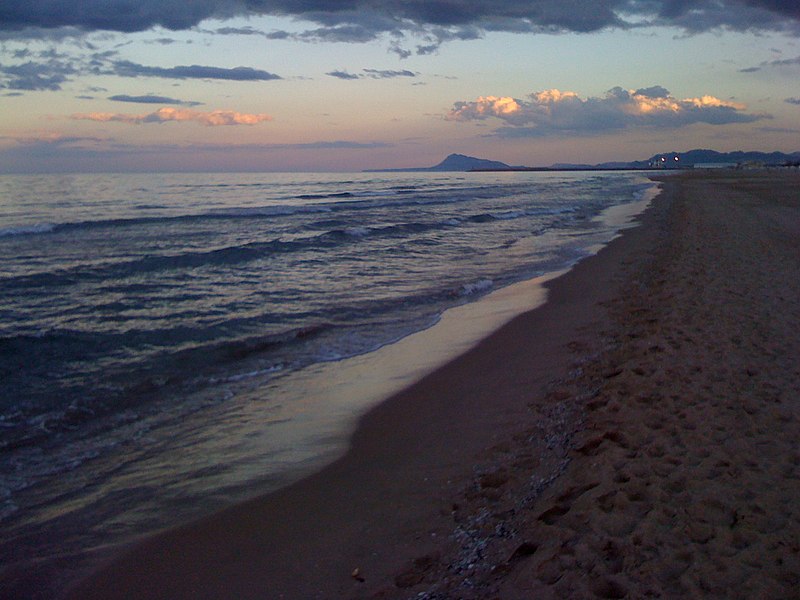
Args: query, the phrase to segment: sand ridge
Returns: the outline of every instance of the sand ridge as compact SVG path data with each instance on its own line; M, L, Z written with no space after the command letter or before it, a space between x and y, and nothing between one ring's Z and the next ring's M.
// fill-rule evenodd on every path
M472 537L473 561L452 560L420 598L800 598L800 237L800 176L779 177L775 186L771 175L709 175L664 178L666 197L648 218L656 246L628 261L621 295L606 304L614 324L605 334L605 349L592 357L577 343L574 376L553 384L550 394L532 404L533 413L573 412L576 429L562 433L563 473L537 498L537 482L524 477L524 444L495 453L485 464L501 477L488 481L477 477L464 495L463 519ZM528 445L536 434L516 436Z

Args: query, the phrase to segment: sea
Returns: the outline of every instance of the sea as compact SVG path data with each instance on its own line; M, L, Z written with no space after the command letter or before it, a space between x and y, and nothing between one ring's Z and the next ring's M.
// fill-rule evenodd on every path
M367 385L357 393L349 385L371 372L370 358L440 324L444 316L467 305L480 309L490 297L527 281L568 268L616 236L624 222L611 214L641 210L656 188L642 172L412 172L406 173L90 174L0 175L0 597L57 598L101 559L142 537L286 485L341 455L359 415L420 373L403 371L404 359L394 357L376 377L395 386ZM431 367L451 357L445 354L419 360ZM473 317L461 315L451 327L457 332ZM453 354L474 339L448 344Z

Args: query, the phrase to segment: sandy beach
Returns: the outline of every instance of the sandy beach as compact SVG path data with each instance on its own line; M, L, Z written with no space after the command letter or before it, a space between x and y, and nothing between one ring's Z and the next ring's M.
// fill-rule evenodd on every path
M662 178L663 191L636 227L547 286L549 300L543 307L521 315L463 355L369 412L361 421L348 453L324 470L285 489L143 541L70 590L70 598L600 598L798 598L800 585L800 298L800 176L795 172L722 172L672 174Z

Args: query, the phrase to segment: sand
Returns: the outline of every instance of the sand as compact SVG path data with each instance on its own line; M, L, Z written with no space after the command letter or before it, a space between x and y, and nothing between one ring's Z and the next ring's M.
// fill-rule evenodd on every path
M72 598L762 598L800 598L800 177L797 173L726 172L665 176L663 192L636 227L549 285L549 302L517 318L471 350L365 415L346 455L323 471L283 490L144 541L107 564L72 591Z

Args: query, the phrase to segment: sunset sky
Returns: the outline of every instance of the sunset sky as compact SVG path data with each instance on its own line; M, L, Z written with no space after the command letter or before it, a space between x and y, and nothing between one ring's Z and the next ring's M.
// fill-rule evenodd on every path
M796 0L431 0L0 0L0 172L123 171L337 171L434 165L452 151L522 165L643 159L657 152L697 148L800 151L800 3Z

